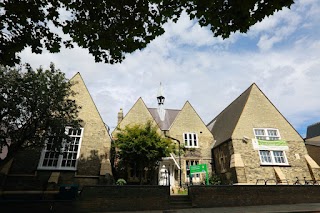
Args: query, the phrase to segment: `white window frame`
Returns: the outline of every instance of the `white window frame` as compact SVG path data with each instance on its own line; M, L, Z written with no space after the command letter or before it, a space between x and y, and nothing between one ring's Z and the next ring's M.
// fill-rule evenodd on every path
M199 143L198 136L196 133L190 132L185 132L184 134L183 132L183 136L184 144L185 148L197 148L199 147ZM190 144L191 142L191 146ZM196 146L195 144L196 142Z
M254 128L253 131L256 139L265 140L280 140L281 138L279 130L275 128ZM270 135L269 135L268 131L276 131L277 135L276 136ZM264 132L263 136L262 134L256 134L256 130L263 130ZM273 138L277 138L278 139L273 139Z
M261 165L289 165L288 162L285 151L279 150L259 150L259 154ZM276 157L275 154L276 152L280 152L284 155L282 157L284 161L285 162L276 162L277 155ZM262 152L266 152L269 153L270 161L271 162L267 162L263 160L263 157Z
M64 150L65 147L63 145L60 153L49 152L51 151L47 149L47 143L46 145L42 151L38 166L39 171L40 170L66 170L73 171L77 170L78 158L79 160L80 153L80 149L82 141L84 130L84 128L75 128L82 131L81 132L79 136L76 132L76 134L69 134L69 129L74 129L70 127L66 127L65 130L65 134L69 135L72 139L71 144L70 144L68 149ZM56 166L45 166L43 165L46 160L52 160L56 161ZM75 162L74 166L67 165L63 166L64 163L69 163L70 161L72 165L72 161L76 161ZM70 150L70 146L74 148L78 145L77 150ZM75 133L72 130L71 131L71 133ZM60 141L64 144L66 142ZM78 140L76 139L79 138Z
M289 165L288 160L286 156L286 154L284 150L277 150L281 147L274 148L276 147L264 147L263 149L259 149L258 151L261 165ZM268 141L281 140L281 138L279 130L275 128L253 128L254 135L257 140L266 140ZM257 134L257 130L262 130L264 134ZM267 131L275 131L277 135L268 134L271 133ZM276 153L282 153L282 156L276 156ZM279 162L279 159L282 159L283 162ZM269 158L269 160L265 160Z
M185 161L186 167L186 171L188 171L189 169L190 171L190 166L200 165L198 164L200 164L200 160L198 159L188 159ZM195 174L194 173L192 178L194 182L199 182L200 180L200 174L198 173ZM187 176L187 172L186 173L186 180L189 184L190 180L190 176L188 174Z

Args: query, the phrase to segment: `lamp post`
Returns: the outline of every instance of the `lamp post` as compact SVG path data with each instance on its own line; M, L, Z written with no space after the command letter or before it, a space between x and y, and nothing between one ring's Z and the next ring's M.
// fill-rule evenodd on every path
M180 147L180 141L178 139L168 136L165 134L166 137L171 139L177 141L179 145L179 153L178 151L179 159L179 164L180 168L179 179L179 185L181 189L182 187L181 178L182 180L181 176L181 171L182 173L181 169L182 171L181 162L181 156L180 152L181 154L180 149L181 145Z

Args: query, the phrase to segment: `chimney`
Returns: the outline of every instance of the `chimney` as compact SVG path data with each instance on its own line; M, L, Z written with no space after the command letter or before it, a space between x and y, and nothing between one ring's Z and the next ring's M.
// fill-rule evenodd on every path
M123 111L121 107L120 110L118 113L118 125L123 119Z

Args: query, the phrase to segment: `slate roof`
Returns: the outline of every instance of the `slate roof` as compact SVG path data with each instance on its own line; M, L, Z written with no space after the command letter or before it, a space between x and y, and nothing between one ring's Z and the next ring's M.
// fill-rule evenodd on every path
M305 144L307 145L316 146L320 147L320 141L306 141Z
M171 125L175 119L178 114L181 110L171 109L165 109L165 117L163 121L161 121L161 120L158 113L158 108L148 108L149 111L152 116L156 122L159 126L161 130L169 130L171 126Z
M307 128L306 139L313 138L313 137L320 136L320 122L313 124L308 126Z
M208 129L210 130L214 137L216 141L215 145L213 146L215 147L230 139L236 126L250 94L250 92L254 86L256 86L257 85L253 84L247 89L237 98L230 104L219 114L211 121L207 124Z

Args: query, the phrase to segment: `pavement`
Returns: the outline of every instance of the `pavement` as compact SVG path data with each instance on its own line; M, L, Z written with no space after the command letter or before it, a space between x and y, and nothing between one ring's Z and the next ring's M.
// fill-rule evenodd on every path
M124 211L120 213L320 213L320 203L302 203L300 204L296 204L274 205L270 205L250 206L228 207L201 208L178 209L168 210L163 210L141 211ZM119 213L121 212L116 212Z

